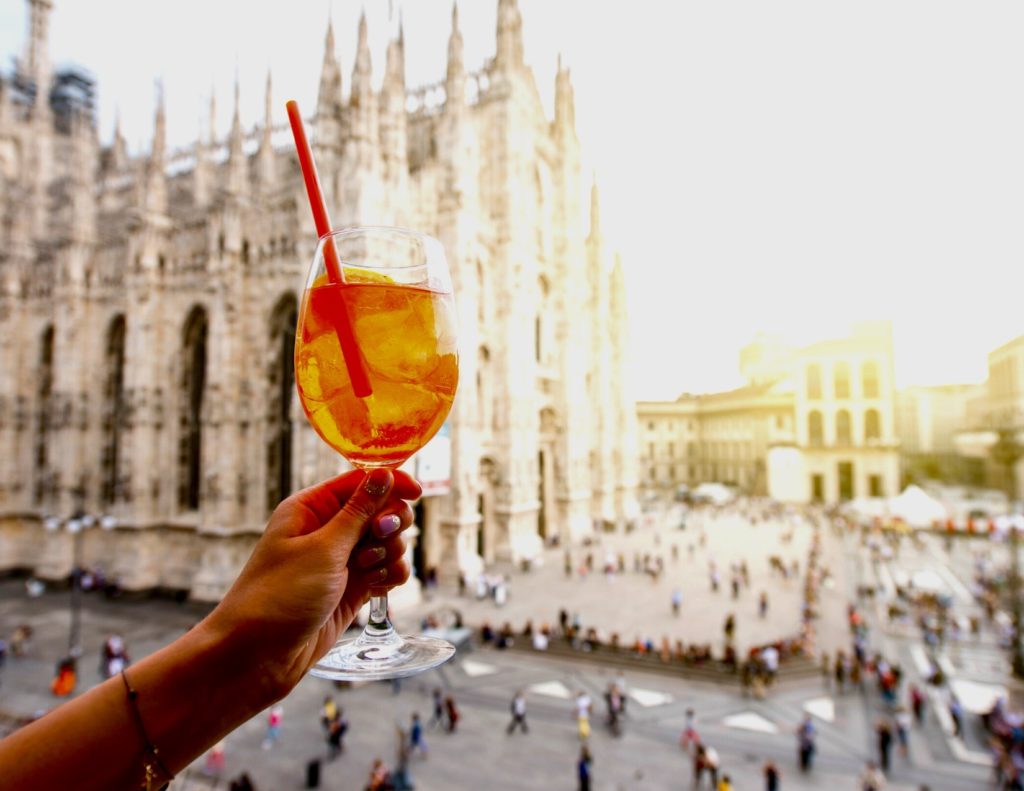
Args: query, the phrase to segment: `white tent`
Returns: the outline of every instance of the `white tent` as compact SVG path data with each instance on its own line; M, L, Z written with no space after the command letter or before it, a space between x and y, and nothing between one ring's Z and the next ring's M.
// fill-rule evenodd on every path
M946 508L916 485L910 485L899 495L890 499L888 503L889 514L894 517L898 517L910 526L924 528L929 527L936 521L944 521L949 517Z

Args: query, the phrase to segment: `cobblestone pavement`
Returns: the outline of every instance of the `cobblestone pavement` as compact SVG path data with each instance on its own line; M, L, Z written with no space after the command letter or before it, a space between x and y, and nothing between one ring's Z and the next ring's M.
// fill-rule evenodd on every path
M302 788L307 760L326 758L318 711L324 695L334 694L351 722L344 755L323 765L322 788L362 788L374 756L393 762L397 725L407 724L413 711L430 717L430 689L437 685L456 698L463 716L456 734L428 731L429 756L413 763L417 789L575 789L575 761L579 747L571 699L578 688L599 699L612 673L599 665L567 662L538 654L476 649L440 669L404 682L397 694L389 683L374 683L339 691L323 680L308 677L285 699L281 742L263 750L264 714L252 719L227 737L225 778L249 770L260 790ZM687 707L696 709L701 736L721 753L723 771L731 775L737 791L763 788L759 767L769 757L783 769L783 789L857 789L856 777L871 751L873 722L879 710L874 692L835 695L816 679L779 685L765 701L745 698L734 688L630 671L628 719L622 737L612 737L596 715L591 739L596 789L690 789L690 762L677 743ZM758 641L761 629L797 626L798 589L768 575L763 556L777 552L778 526L745 526L738 517L728 516L707 523L708 551L717 553L727 583L717 597L707 591L707 555L696 548L691 562L683 540L677 565L669 559L674 532L664 531L660 542L668 572L659 584L631 571L612 582L600 574L565 581L557 551L540 570L511 573L513 596L502 611L490 601L456 600L469 623L484 615L494 621L554 618L561 601L580 611L584 623L612 624L608 610L647 629L679 628L685 641L717 641L726 608L746 606L750 614L740 617L740 639ZM0 634L8 634L18 622L31 622L36 633L29 657L8 663L0 675L0 713L25 715L54 705L47 688L55 659L67 651L68 593L54 592L29 600L17 582L0 584ZM203 609L156 600L109 602L90 594L84 598L82 690L97 682L100 645L109 632L122 632L135 660L170 641L202 616ZM924 728L913 732L909 761L896 757L888 789L910 791L926 781L933 790L965 791L987 787L989 769L955 755L940 717L931 714ZM824 561L833 567L836 585L824 594L821 643L846 644L842 610L853 587L875 573L854 541L826 536ZM818 760L812 773L803 777L796 769L793 731L805 710L815 711L820 734ZM742 544L753 577L750 589L734 604L728 595L729 550ZM530 734L505 735L509 702L516 689L527 689ZM594 560L610 546L653 548L655 525L628 536L606 536ZM443 592L417 610L399 616L400 624L412 629L422 613L458 598ZM759 586L771 586L772 618L761 622L753 611ZM200 759L175 788L208 788ZM785 554L805 563L807 531L799 528ZM684 589L683 613L677 620L670 614L669 593L675 583Z

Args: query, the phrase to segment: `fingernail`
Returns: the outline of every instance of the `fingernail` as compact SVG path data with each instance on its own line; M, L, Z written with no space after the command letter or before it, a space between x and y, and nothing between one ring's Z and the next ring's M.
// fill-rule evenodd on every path
M364 491L372 497L377 498L381 497L387 492L390 487L392 479L390 470L385 469L375 469L368 474L364 482L363 487Z
M378 534L382 537L388 537L399 529L401 525L401 519L396 515L390 514L381 517L378 521Z
M379 577L378 582L384 582L388 576L388 572L387 568L381 568L379 571Z
M363 552L360 558L360 565L365 568L371 567L385 558L386 554L386 550L382 547L373 547Z

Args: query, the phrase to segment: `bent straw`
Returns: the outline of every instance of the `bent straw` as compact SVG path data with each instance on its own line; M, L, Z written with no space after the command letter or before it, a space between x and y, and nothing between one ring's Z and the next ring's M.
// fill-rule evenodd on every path
M296 101L290 100L285 104L294 138L299 161L315 223L317 235L321 238L330 233L332 229L311 149L306 136L302 119ZM346 368L356 397L366 398L372 395L372 388L361 351L356 340L348 308L343 295L339 294L340 312L336 329ZM324 257L329 281L338 285L344 283L341 268L332 238L326 237L324 245Z

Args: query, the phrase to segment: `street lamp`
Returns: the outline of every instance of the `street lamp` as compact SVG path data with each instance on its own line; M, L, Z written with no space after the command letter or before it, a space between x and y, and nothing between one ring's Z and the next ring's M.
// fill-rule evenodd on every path
M47 517L44 521L44 528L51 533L58 532L62 524L73 539L73 555L71 575L71 597L70 612L71 616L68 645L68 656L76 660L82 655L81 636L81 579L83 571L83 548L85 531L99 524L102 530L110 530L117 526L117 518L106 514L97 516L77 512L73 516L63 521L56 517Z

